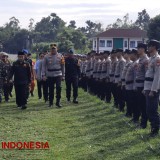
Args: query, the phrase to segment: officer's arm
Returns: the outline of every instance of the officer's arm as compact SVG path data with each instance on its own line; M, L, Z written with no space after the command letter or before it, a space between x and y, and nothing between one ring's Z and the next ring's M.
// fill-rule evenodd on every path
M159 57L156 61L155 68L154 79L152 84L151 91L157 92L159 88L158 89L158 85L160 80L160 59Z
M46 69L47 61L47 57L45 56L42 62L42 77L46 76Z
M65 77L65 60L63 56L62 55L61 63L62 75L62 77Z

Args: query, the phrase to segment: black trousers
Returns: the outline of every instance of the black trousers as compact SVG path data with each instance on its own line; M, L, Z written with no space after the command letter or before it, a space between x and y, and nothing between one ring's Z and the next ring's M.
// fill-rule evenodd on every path
M26 86L28 86L28 84L19 84L17 85L16 83L15 87L16 99L16 103L18 106L22 106L27 104L26 91Z
M160 121L160 119L158 111L159 93L154 93L154 96L152 97L149 96L149 91L147 91L146 96L146 110L149 120L151 124L151 128L153 129L154 128L159 129Z
M147 118L146 107L146 101L145 97L142 92L143 91L143 87L141 88L137 88L136 94L137 96L136 95L137 100L137 120L139 117L138 116L141 116L141 125L146 125L147 124L148 116Z
M122 87L117 85L117 94L118 106L120 111L124 111L125 104L124 97L124 90L121 88Z
M10 88L10 83L8 82L6 83L4 83L3 88L4 95L5 99L5 101L8 101L9 100Z
M126 115L129 116L133 116L133 113L136 106L135 105L136 95L134 91L132 90L126 90L126 104L127 110Z
M48 101L48 81L46 81L40 80L42 81L37 81L37 82L38 96L40 100L42 98L42 94L44 99L46 101Z
M105 92L106 98L106 102L110 103L111 99L111 84L112 86L111 82L106 82L105 85Z
M53 105L54 95L54 88L56 84L56 96L57 102L59 102L61 98L61 76L57 76L59 77L48 77L47 80L48 78L47 82L48 80L49 94L49 101L50 105Z
M69 77L71 78L66 78L65 83L66 81L66 98L69 99L71 98L71 89L73 86L73 97L75 100L78 96L78 77Z
M111 92L113 96L114 100L114 105L117 106L118 106L118 100L117 95L118 97L117 90L117 85L115 83L111 82Z

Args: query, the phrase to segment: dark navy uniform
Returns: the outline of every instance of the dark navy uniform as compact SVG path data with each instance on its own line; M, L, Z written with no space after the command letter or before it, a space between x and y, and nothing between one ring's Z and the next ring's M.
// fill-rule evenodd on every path
M23 60L18 60L14 62L13 61L13 65L11 69L10 79L10 81L14 74L14 83L16 96L16 100L17 106L22 107L22 109L24 109L27 107L25 106L27 103L26 90L26 86L28 86L31 82L31 71L30 64L27 62ZM19 52L18 55L23 55L23 52Z
M70 56L66 58L65 61L65 73L66 89L66 97L68 101L70 101L71 93L71 84L73 88L73 101L74 103L78 103L77 99L78 95L78 80L80 76L80 65L78 59L72 56Z

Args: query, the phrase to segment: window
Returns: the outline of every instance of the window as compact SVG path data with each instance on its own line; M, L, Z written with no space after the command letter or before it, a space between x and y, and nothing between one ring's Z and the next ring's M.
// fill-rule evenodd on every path
M112 47L112 42L113 41L109 40L107 42L107 47Z
M135 48L136 46L135 45L135 41L130 41L130 48Z
M128 48L128 44L127 41L124 41L124 47L127 48Z
M105 47L105 40L100 40L99 47Z

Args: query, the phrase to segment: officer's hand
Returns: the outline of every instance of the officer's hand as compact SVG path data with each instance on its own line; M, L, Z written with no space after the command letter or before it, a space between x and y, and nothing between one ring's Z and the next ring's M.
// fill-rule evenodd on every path
M66 80L65 79L65 77L62 77L62 81Z
M154 97L154 92L152 91L150 91L149 95L150 97Z

